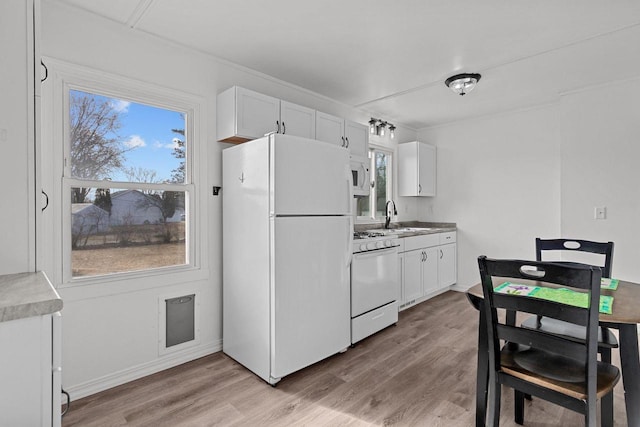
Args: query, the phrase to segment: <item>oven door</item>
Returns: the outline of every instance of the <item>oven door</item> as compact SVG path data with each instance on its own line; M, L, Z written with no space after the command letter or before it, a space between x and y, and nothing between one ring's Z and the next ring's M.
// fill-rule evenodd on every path
M368 196L370 192L370 187L369 170L368 163L366 159L353 159L350 161L353 185L353 192L354 196L362 197L363 196Z
M397 247L393 247L374 251L354 254L351 269L351 314L352 318L389 303L395 301L398 293L398 256Z

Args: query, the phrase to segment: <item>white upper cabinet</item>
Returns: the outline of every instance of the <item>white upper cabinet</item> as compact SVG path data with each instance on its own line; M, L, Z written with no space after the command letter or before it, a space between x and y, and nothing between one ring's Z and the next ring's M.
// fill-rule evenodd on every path
M398 145L398 184L399 196L436 196L436 147L422 142L415 141Z
M369 127L349 120L345 120L344 130L346 143L352 156L356 156L366 158L368 157L368 149Z
M280 100L275 98L243 88L235 86L217 95L217 141L236 143L240 143L261 137L270 132L277 132L279 127L280 107Z
M356 156L364 158L368 157L368 127L358 123L325 113L316 111L316 139L322 141L338 145L349 149L352 156Z
M235 143L241 143L262 137L268 133L274 132L323 141L349 148L351 155L366 158L368 154L368 126L328 114L306 107L240 87L234 86L217 95L217 140L222 142Z
M315 139L316 129L316 110L281 100L280 103L280 126L279 133L307 138L311 139Z
M240 143L259 138L270 132L275 132L315 139L315 110L285 101L240 87L234 86L219 94L217 98L217 126L218 132L217 137L218 141L234 143Z
M322 141L338 145L343 147L345 146L344 135L344 119L318 111L316 113L316 139Z

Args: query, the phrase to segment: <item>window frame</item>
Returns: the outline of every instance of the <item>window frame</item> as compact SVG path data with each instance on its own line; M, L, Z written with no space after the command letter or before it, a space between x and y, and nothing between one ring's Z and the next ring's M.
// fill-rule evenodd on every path
M373 196L377 187L375 168L375 152L383 152L389 159L387 166L386 181L386 186L387 200L390 200L394 198L394 174L393 163L395 156L395 152L392 148L373 144L369 144L369 148L368 152L370 183L369 205L370 215L357 215L357 209L356 212L356 218L357 222L385 222L385 216L381 217L376 217L377 209L376 197Z
M41 262L48 269L57 288L85 287L89 285L107 283L110 293L155 287L202 278L207 274L201 263L207 258L203 251L202 239L207 235L205 221L201 221L203 205L198 200L204 187L200 182L206 183L199 158L206 159L205 144L200 140L201 110L204 100L197 96L114 75L109 74L47 58L53 82L47 93L51 98L49 109L43 108L43 135L47 125L51 127L52 134L51 149L43 149L43 157L52 156L53 162L50 168L43 168L43 176L49 176L55 182L51 197L60 204L52 203L53 219L49 223L53 227L42 240L47 240L45 251L53 259ZM72 217L71 208L71 189L75 186L89 186L95 188L184 191L186 212L185 231L185 264L101 275L73 277L71 266L72 249L71 240ZM142 183L105 180L88 180L71 177L69 128L70 90L76 90L166 109L185 114L185 183Z

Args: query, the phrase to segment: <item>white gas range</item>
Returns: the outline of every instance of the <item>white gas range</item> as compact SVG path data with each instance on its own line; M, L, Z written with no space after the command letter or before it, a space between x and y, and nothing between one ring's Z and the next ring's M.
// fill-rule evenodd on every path
M354 233L353 258L351 269L351 340L353 344L380 330L397 322L398 318L397 298L398 294L398 237L394 235L387 235L383 232L367 231Z

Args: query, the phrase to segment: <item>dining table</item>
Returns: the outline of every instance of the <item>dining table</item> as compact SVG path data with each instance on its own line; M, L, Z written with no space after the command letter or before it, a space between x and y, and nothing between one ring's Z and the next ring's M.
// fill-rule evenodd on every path
M617 329L619 333L619 350L628 427L640 427L640 359L638 343L638 325L640 321L640 283L619 280L616 290L601 288L601 295L608 295L613 297L612 314L599 313L599 319L601 326ZM472 305L479 310L478 349L476 395L476 427L485 426L487 407L489 372L488 347L488 334L486 322L486 317L482 308L484 298L482 286L480 283L468 289L467 296ZM548 284L532 280L519 279L518 283L536 286L548 286ZM507 280L494 276L493 282L495 288ZM515 323L515 313L507 313L507 322Z

